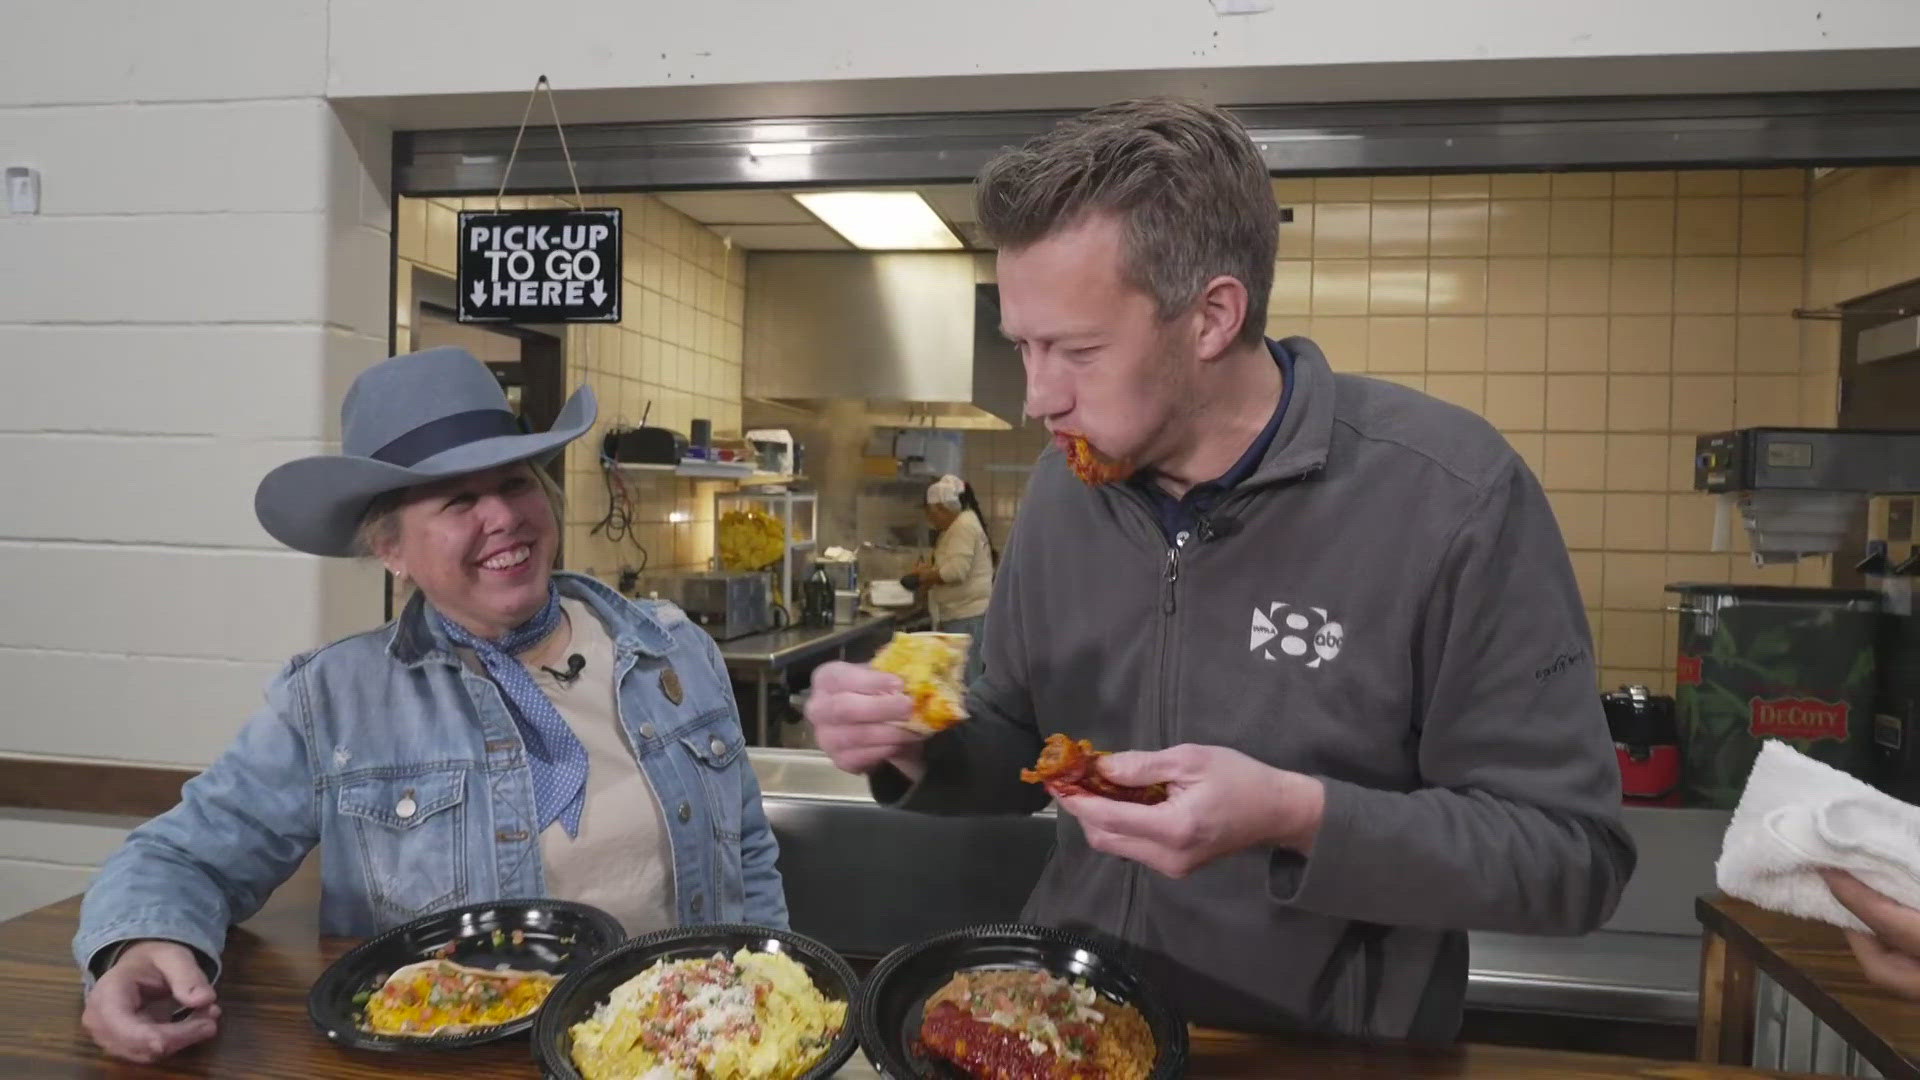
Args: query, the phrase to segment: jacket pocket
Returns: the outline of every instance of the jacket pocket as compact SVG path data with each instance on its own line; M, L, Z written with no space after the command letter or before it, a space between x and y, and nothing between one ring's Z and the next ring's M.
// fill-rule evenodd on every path
M359 778L340 785L337 807L353 828L372 905L383 920L402 921L464 901L467 889L464 859L467 845L464 833L466 770L458 767Z
M721 710L679 735L681 743L695 761L716 839L737 845L741 834L741 800L742 784L739 770L748 767L744 752L745 744L744 736L737 724L729 723L731 711Z
M742 778L739 770L751 767L744 751L744 737L730 710L719 710L679 735L680 745L692 758L711 823L712 839L705 854L710 870L711 905L702 911L694 897L693 918L720 921L741 921L745 914L745 889L741 839L742 825Z
M1316 981L1312 997L1322 1003L1317 1026L1337 1034L1364 1037L1370 1034L1383 971L1383 940L1388 928L1375 924L1355 922L1348 924Z

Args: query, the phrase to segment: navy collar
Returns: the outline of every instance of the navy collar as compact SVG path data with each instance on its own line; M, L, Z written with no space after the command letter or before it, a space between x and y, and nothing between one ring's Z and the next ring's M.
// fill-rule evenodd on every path
M1147 496L1157 513L1162 529L1170 542L1176 542L1179 533L1191 530L1197 521L1197 513L1205 511L1228 491L1249 479L1262 465L1286 417L1296 383L1293 354L1278 342L1268 339L1265 343L1283 375L1283 391L1275 410L1263 428L1233 465L1219 477L1195 485L1177 499L1159 485L1151 471L1144 471L1127 481Z

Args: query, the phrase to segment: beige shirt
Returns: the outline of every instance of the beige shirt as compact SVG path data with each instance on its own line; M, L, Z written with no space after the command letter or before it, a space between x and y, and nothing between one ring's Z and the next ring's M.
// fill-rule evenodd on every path
M934 555L934 563L944 583L929 587L928 596L931 613L936 621L970 618L986 614L993 583L992 558L987 536L978 515L970 510L964 510L940 536Z
M613 644L605 628L585 602L565 597L560 600L572 637L563 647L537 649L521 656L538 688L546 694L588 752L588 781L578 835L571 838L558 820L541 832L540 841L548 896L596 906L617 918L630 937L677 924L671 851L663 811L645 773L640 769L619 725L613 682L614 664ZM569 685L556 681L540 665L566 670L565 658L577 652L586 660L581 676ZM469 664L478 669L478 659L468 650L460 650Z

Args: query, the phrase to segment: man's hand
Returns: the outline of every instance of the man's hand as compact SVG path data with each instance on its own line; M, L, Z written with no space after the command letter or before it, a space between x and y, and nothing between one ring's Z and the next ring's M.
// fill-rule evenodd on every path
M1258 845L1309 853L1319 829L1325 801L1325 787L1318 779L1270 767L1234 750L1216 746L1182 745L1155 752L1121 752L1099 759L1098 771L1114 783L1136 787L1165 782L1170 790L1167 800L1152 807L1083 794L1061 796L1059 806L1080 821L1090 845L1096 850L1136 861L1170 877L1181 878L1222 856Z
M124 950L115 964L98 979L87 996L81 1021L96 1043L110 1055L143 1064L158 1061L215 1035L220 1012L214 991L191 948L172 941L148 940L135 943ZM192 1010L179 1020L171 1019L178 1009Z
M867 667L835 661L822 665L813 672L805 714L820 747L840 770L856 774L866 774L889 762L916 783L924 773L923 735L902 726L912 718L912 700L904 693L902 681L896 676Z
M1920 912L1903 906L1843 872L1828 870L1821 872L1835 898L1873 931L1872 936L1848 930L1846 936L1868 979L1884 989L1910 999L1920 1000Z

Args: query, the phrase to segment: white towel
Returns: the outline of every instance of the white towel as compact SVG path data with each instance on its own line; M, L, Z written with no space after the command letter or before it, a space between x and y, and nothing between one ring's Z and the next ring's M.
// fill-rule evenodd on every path
M1920 908L1920 809L1876 790L1856 778L1798 752L1782 742L1770 740L1763 745L1726 834L1716 870L1717 884L1724 893L1768 909L1863 932L1867 928L1835 899L1817 870L1827 868L1846 870L1865 884L1907 907Z

